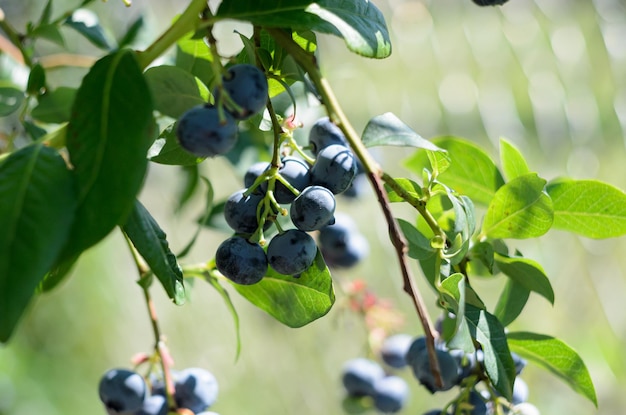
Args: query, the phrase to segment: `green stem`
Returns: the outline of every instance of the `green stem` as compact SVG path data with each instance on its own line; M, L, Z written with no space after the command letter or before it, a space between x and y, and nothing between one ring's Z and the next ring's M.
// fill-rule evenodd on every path
M445 243L446 235L430 212L426 208L426 203L424 200L417 198L408 192L401 186L397 182L393 177L383 172L382 175L382 180L404 200L416 209L418 212L424 219L435 235L440 236Z
M154 42L143 51L137 53L140 66L144 69L160 56L180 39L187 34L196 30L200 21L200 15L204 10L208 8L206 0L192 0L188 7L170 27Z
M416 284L406 256L407 245L399 226L391 210L390 203L381 180L382 171L365 147L357 133L347 118L327 81L322 75L314 55L302 49L291 37L291 33L283 30L267 28L268 32L280 46L284 48L309 75L311 82L315 85L330 118L341 129L355 154L361 162L376 194L388 226L390 239L395 249L403 278L405 292L411 297L427 339L427 348L432 370L437 386L442 386L443 382L434 344L434 340L437 333L430 319L419 289Z
M33 63L31 57L25 49L22 41L23 39L21 35L6 21L4 13L0 8L0 27L5 33L10 41L17 47L21 54L25 65L31 68Z

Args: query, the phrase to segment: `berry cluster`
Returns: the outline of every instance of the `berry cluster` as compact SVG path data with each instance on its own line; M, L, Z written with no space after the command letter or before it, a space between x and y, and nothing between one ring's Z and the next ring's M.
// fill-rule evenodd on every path
M238 127L237 122L248 118L262 111L268 100L268 84L264 73L255 66L247 64L237 64L228 69L213 92L215 104L207 104L195 106L184 113L177 122L176 133L179 143L183 149L199 157L211 157L224 154L233 148L237 140Z
M367 396L371 397L375 408L384 413L395 413L400 411L405 405L408 399L409 393L409 388L404 379L394 375L386 375L384 369L375 361L364 358L356 358L345 363L342 372L342 382L347 393L351 397L362 397Z
M312 265L317 254L318 246L309 232L319 231L319 248L330 266L347 267L354 265L369 252L367 242L350 219L340 215L335 216L336 201L334 196L348 189L357 173L356 159L349 147L341 130L327 118L323 118L314 123L309 136L309 147L315 157L308 160L292 154L283 156L278 166L265 162L254 163L244 175L244 188L233 193L224 204L224 218L235 234L226 240L218 247L215 258L217 270L235 283L250 285L259 282L266 274L268 266L280 274L298 276ZM288 215L285 205L289 205L289 217L294 228L285 230L276 220L279 215ZM263 234L275 223L279 233L268 242L266 251L262 246L265 242Z
M109 415L168 415L168 403L166 398L164 381L152 379L148 382L137 372L125 369L111 369L102 376L99 385L99 395ZM205 411L216 402L218 391L218 383L213 374L204 369L198 368L188 368L179 372L173 371L172 375L175 389L174 397L177 408L184 408L198 415L218 415L217 413Z
M407 334L396 334L386 338L381 345L379 353L381 360L392 369L410 367L415 378L428 390L433 393L449 390L458 385L465 389L451 405L451 413L446 409L436 409L428 411L422 415L447 415L452 414L475 415L492 415L499 413L514 415L540 415L535 406L527 402L529 392L527 384L519 376L526 364L525 360L513 353L517 376L514 383L512 399L508 402L499 396L493 396L489 390L478 388L483 370L483 355L480 349L474 354L466 354L459 350L449 350L441 342L436 342L436 350L443 386L438 386L432 373L425 336L413 337ZM409 390L403 379L395 375L386 374L382 366L376 361L363 358L357 358L349 361L343 366L342 381L348 395L353 397L368 396L372 397L375 408L384 413L392 413L399 412L407 401ZM495 405L501 405L500 411L496 410Z

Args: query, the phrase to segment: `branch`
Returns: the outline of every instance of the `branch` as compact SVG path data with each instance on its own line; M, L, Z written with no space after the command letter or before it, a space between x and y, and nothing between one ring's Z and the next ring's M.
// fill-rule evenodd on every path
M345 135L353 151L361 162L376 194L387 223L390 239L395 249L404 282L404 291L411 297L424 331L427 341L427 347L432 370L437 386L443 385L434 343L436 332L430 319L418 288L415 282L406 257L407 245L395 218L392 213L389 201L381 180L382 170L369 153L341 108L328 82L322 75L318 67L314 55L305 51L293 41L290 33L279 29L271 29L267 29L270 34L296 61L308 74L320 95L331 120L335 122Z

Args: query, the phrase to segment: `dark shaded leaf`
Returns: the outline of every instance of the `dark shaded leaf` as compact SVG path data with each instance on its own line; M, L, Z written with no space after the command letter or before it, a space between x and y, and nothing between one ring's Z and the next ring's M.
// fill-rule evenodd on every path
M63 86L42 95L39 99L38 105L32 110L31 114L33 118L41 122L48 123L61 123L66 122L70 119L72 106L76 95L76 89Z
M133 208L136 196L142 186L147 164L146 152L154 139L155 126L152 114L153 110L149 89L133 53L123 49L99 60L85 77L77 93L67 129L66 142L78 187L79 205L71 234L71 243L66 248L64 257L72 257L99 241L118 225L123 224Z
M52 267L68 237L76 205L76 196L74 182L63 158L53 149L38 144L26 147L11 154L0 166L0 248L0 317L0 341L4 342L8 340L15 328L18 321L47 271Z
M180 305L185 302L185 292L183 284L183 274L175 255L171 252L165 233L143 205L139 201L135 201L134 207L126 222L122 227L123 230L130 240L137 251L143 258L161 283L168 295L175 303Z

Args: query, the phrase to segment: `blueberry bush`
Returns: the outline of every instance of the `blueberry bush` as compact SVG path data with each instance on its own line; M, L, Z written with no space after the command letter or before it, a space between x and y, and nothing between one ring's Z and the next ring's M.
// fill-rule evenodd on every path
M380 339L336 371L345 390L343 409L348 413L402 413L416 386L438 395L447 391L445 403L428 414L534 414L540 411L528 400L531 387L520 376L527 364L544 368L596 406L598 402L591 376L578 352L551 334L507 328L523 313L531 295L553 304L556 295L544 267L518 250L516 241L541 237L553 228L598 240L626 235L626 193L598 179L545 179L510 140L500 139L498 160L470 139L448 134L427 140L391 112L373 116L358 134L318 63L318 37L329 34L363 59L385 59L392 51L388 25L383 14L372 1L244 0L189 0L184 11L143 49L131 48L144 26L140 18L113 42L97 22L83 20L93 0L85 0L75 8L53 19L54 0L48 0L40 15L22 28L1 17L6 54L29 73L25 86L3 83L0 89L0 116L15 119L15 128L1 137L0 158L0 342L10 342L27 308L37 297L47 295L69 277L85 252L113 232L120 232L135 262L154 337L153 351L132 358L132 367L111 369L102 375L98 388L104 414L207 414L218 405L218 374L196 366L178 371L174 366L167 342L153 303L154 290L163 290L175 306L183 307L192 288L201 281L216 289L231 311L238 330L239 316L230 295L233 291L289 328L299 328L327 315L335 303L335 288ZM395 301L411 301L419 324L411 329L375 331L384 325L371 316L380 301L355 280L347 283L337 275L367 260L371 248L358 223L339 208L348 199L359 198L361 178L368 180L387 228L397 270L381 277L401 281L406 297ZM200 193L208 202L186 247L175 253L149 207L138 200L150 164L165 165L187 180L178 207ZM63 27L101 51L76 88L52 84L36 50L41 40L64 46ZM236 168L219 175L233 175L240 185L221 200L213 191L221 176L203 177L199 166L222 158ZM214 25L233 20L252 26L251 36L240 33L238 53L225 55ZM206 227L223 231L223 242L199 264L185 261ZM371 153L373 147L402 147L406 153L400 176ZM474 282L502 276L507 280L493 305L489 303ZM312 100L326 114L309 126L300 123L298 109ZM436 303L440 313L433 318L424 299ZM475 6L501 6L502 1L474 1ZM416 280L423 279L430 290L421 293ZM309 139L297 139L302 130Z

